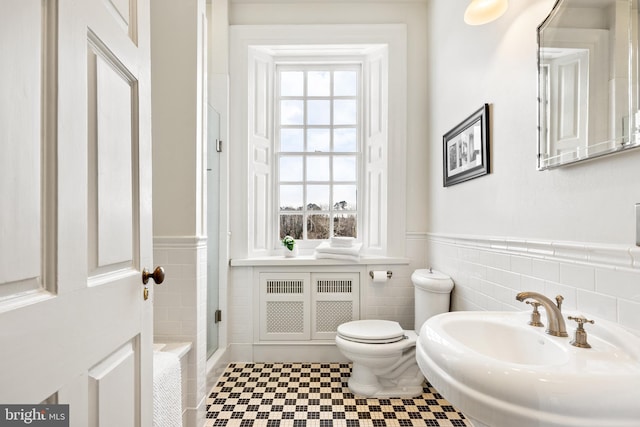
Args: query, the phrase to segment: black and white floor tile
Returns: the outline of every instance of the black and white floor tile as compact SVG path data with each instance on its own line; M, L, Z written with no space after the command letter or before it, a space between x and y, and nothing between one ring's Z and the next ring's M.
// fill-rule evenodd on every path
M355 427L401 427L405 426L448 427L466 427L471 425L458 411L426 382L422 396L408 399L397 398L377 399L354 396L350 391L347 384L351 368L351 364L341 363L231 363L225 370L207 398L207 418L205 427Z

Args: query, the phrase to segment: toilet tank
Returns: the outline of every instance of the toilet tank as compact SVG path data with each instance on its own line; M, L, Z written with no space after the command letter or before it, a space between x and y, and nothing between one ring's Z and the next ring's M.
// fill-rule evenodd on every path
M450 295L454 285L452 279L444 273L429 269L419 269L414 271L411 278L414 285L415 305L415 319L414 328L415 332L419 334L421 326L432 316L449 311L450 303Z

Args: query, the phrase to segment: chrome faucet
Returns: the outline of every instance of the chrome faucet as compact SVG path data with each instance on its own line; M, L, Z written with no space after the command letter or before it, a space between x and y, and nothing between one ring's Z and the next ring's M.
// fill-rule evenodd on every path
M562 337L568 337L566 327L560 308L562 297L556 297L557 305L551 300L544 295L534 292L521 292L517 294L516 299L521 302L527 299L532 299L542 305L547 315L548 326L545 332L550 335Z

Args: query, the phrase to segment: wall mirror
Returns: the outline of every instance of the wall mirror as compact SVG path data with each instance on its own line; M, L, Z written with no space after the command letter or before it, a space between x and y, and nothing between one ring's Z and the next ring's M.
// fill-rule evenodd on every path
M538 148L538 169L543 170L578 162L640 146L640 137L637 125L640 115L635 113L638 109L637 46L638 0L557 0L550 13L538 28L538 125L539 129Z

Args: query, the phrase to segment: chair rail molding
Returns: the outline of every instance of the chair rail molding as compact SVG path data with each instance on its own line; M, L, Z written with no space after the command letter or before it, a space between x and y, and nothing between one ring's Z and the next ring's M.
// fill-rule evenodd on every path
M603 244L583 242L574 242L487 236L461 235L442 233L431 233L426 233L428 240L438 243L473 249L498 252L513 255L527 256L534 258L540 258L555 261L621 268L640 269L640 248L630 246L611 244Z

